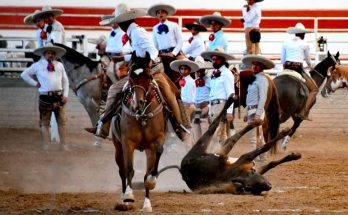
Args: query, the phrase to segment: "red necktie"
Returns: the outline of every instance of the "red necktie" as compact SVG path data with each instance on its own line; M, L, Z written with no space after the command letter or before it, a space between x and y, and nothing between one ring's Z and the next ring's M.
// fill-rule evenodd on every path
M220 77L221 73L221 71L220 71L216 69L217 70L214 70L212 74L212 78L216 78Z
M192 42L194 38L192 37L190 37L188 41L190 44Z
M215 35L214 34L210 34L209 37L209 41L213 41L215 39Z
M47 34L42 28L42 31L40 33L40 38L43 40L47 39Z
M205 86L205 80L203 78L199 78L195 80L196 87L201 87Z
M179 82L180 87L184 87L186 83L187 82L183 79L180 79Z
M48 60L47 70L50 72L54 72L55 71L54 66L54 65L51 60Z
M122 40L123 46L129 41L129 38L127 34L125 34L122 36Z

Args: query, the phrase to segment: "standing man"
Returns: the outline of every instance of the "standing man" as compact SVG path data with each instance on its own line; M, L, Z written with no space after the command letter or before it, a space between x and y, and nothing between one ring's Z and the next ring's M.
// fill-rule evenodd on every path
M56 17L61 16L59 15L63 14L63 10L57 9L53 9L49 6L44 6L41 11L40 11L33 15L33 20L40 19L44 19L44 20L46 24L45 30L47 34L46 44L47 43L59 43L64 44L66 43L65 36L65 31L63 26L60 22L56 20Z
M207 51L202 53L201 55L204 59L208 59L212 62L214 70L211 76L210 87L209 101L211 106L210 114L213 121L221 111L226 101L230 95L235 93L234 84L234 77L230 70L228 69L228 65L227 61L234 59L234 57L221 51ZM221 145L227 138L227 129L226 122L221 121L217 133L218 140ZM233 120L233 103L227 110L227 121L230 122Z
M186 114L187 115L189 119L189 123L191 123L192 117L192 115L195 110L195 104L194 106L196 91L196 87L195 82L191 76L190 73L195 73L199 68L198 64L189 60L190 59L185 59L183 60L177 60L173 61L170 65L171 69L174 71L180 72L181 76L183 77L179 80L179 84L181 88L180 91L181 98L183 103ZM186 147L187 151L191 149L193 145L191 138L187 138L185 141L186 143Z
M313 106L316 100L316 96L318 92L318 87L312 78L304 71L303 64L303 60L305 60L309 68L313 68L311 62L309 45L304 41L305 35L306 33L310 33L313 31L306 30L304 25L302 23L298 23L293 27L288 27L288 34L296 34L291 40L285 42L282 47L281 54L281 62L285 70L286 69L293 70L301 74L306 81L305 83L309 91L309 94L305 103L298 117L304 120L312 120L308 117L310 108Z
M264 145L265 143L263 136L262 125L264 121L265 113L265 108L269 86L269 80L264 72L265 69L270 69L274 68L275 64L271 61L264 57L259 55L247 55L242 58L242 63L252 68L252 74L254 81L248 85L246 101L246 105L247 113L246 120L248 124L258 125L248 133L250 134L249 138L251 146L251 151ZM256 161L258 161L262 163L266 162L266 154L261 154Z
M63 64L56 60L65 54L65 49L55 46L48 42L44 47L34 50L34 54L42 57L39 61L33 64L22 72L21 77L29 84L38 88L39 94L40 94L39 99L40 123L41 135L44 149L48 149L48 144L50 141L49 129L52 111L54 113L57 120L58 128L60 139L63 149L68 150L66 143L66 126L65 105L68 101L69 83ZM36 74L37 80L35 80L32 76Z
M132 51L139 57L145 57L146 52L149 54L152 61L150 65L154 73L154 78L157 83L166 102L173 113L176 123L172 124L175 131L180 139L184 140L186 136L185 132L190 133L184 126L188 126L188 122L183 120L182 114L185 114L183 110L179 108L179 106L176 97L179 97L179 93L174 85L163 72L163 66L158 59L158 50L156 49L150 36L145 29L137 25L133 19L146 15L146 11L139 9L131 9L125 4L122 3L117 6L114 19L111 22L117 22L121 28L127 35L130 41ZM99 120L98 129L91 130L90 132L96 132L96 135L105 136L106 133L99 135L101 130L109 132L109 129L102 128L106 121L110 121L115 109L115 104L117 100L121 98L123 86L127 82L128 78L127 74L124 75L127 75L117 82L117 85L112 93L111 93L109 89L106 108L104 116ZM129 62L131 59L131 54L125 54L127 55L114 56L112 61L117 62L124 61Z
M213 33L214 34L210 34L209 39L210 43L209 41L208 51L213 51L217 49L221 49L222 48L226 53L228 50L228 40L222 29L222 27L228 26L231 22L230 20L222 16L220 12L215 12L211 15L207 15L200 18L200 23L207 26L211 26Z
M246 44L246 53L249 54L259 54L261 53L260 49L259 44L261 37L260 30L259 26L261 21L261 10L257 3L264 1L262 0L247 0L247 4L243 6L242 10L243 18L241 21L244 23L245 36Z
M189 59L194 61L197 56L201 56L200 55L204 50L205 52L205 46L203 37L200 34L200 32L206 32L207 30L204 26L200 25L201 24L197 21L194 21L196 22L186 24L185 27L192 32L192 37L189 38L188 42L189 42L188 46L187 46L183 48L183 52Z
M31 14L27 15L24 19L24 23L27 25L36 25L37 29L35 35L35 36L37 40L38 48L39 48L43 47L46 41L47 37L47 35L45 31L45 23L43 18L41 17L36 18L38 19L34 19L33 16L39 12L41 11L37 10Z
M168 16L175 14L176 10L173 6L166 4L157 4L150 7L147 12L149 16L155 17L159 19L159 23L153 27L153 41L160 55L166 55L173 58L177 56L180 52L182 48L183 44L182 36L181 31L177 23L168 20Z

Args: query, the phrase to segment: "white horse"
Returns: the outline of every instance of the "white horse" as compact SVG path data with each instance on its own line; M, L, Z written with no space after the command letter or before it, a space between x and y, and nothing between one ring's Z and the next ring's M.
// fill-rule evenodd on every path
M330 93L332 93L336 91L337 89L342 88L348 88L348 67L343 66L341 65L337 65L339 66L329 68L328 73L330 73L331 74L321 92L322 96L324 97L328 97Z

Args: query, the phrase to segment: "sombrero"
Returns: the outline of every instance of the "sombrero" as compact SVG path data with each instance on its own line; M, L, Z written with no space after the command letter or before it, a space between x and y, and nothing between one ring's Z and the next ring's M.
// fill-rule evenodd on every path
M202 32L206 32L207 31L206 27L205 27L201 25L200 26L199 20L194 21L193 23L189 23L185 24L185 27L189 30L191 30L194 26L198 31Z
M190 68L192 70L189 72L193 73L200 69L199 65L196 63L187 59L183 60L176 60L172 62L171 61L170 68L175 71L179 71L180 73L180 67L182 66L186 66Z
M275 64L270 60L265 57L264 57L260 55L247 55L242 58L242 63L249 67L251 67L252 62L258 62L264 65L265 67L265 69L271 69L275 67Z
M33 14L33 18L34 20L39 18L47 14L52 14L56 17L61 15L63 14L63 10L59 9L52 9L51 6L44 6L41 11L40 11L35 14Z
M175 14L176 10L173 6L167 4L159 3L160 4L156 4L150 7L147 12L148 14L149 15L153 17L157 17L156 12L159 10L163 10L167 11L168 15L170 16L174 14Z
M221 23L222 23L223 26L226 26L230 24L231 22L232 21L222 16L220 12L215 12L211 15L206 15L200 18L200 23L202 23L204 25L208 26L212 25L209 23L213 20L217 21Z
M211 62L204 61L203 57L201 56L197 56L195 59L195 63L198 64L200 70L202 69L206 70L204 69L211 69L213 68L211 64Z
M90 43L95 44L100 44L102 42L106 42L107 40L106 36L105 35L101 35L101 36L98 37L100 38L89 38L86 40Z
M301 23L298 23L294 26L296 27L289 27L287 31L289 35L290 34L296 34L307 33L311 33L314 31L306 30L305 26Z
M56 46L51 43L47 43L44 47L38 48L33 51L34 54L38 56L43 56L46 51L54 51L56 53L56 57L59 58L63 56L66 52L67 51L63 48Z
M115 23L120 23L134 19L146 15L146 11L143 9L130 9L126 4L122 3L121 3L117 5L117 6L114 13L115 14L112 20L110 20L110 24Z
M110 15L105 15L101 16L101 22L100 20L99 25L104 26L110 25L111 23L111 22L115 16L114 13L115 15L115 11Z
M23 22L27 25L35 25L35 20L34 22L33 16L39 12L41 11L39 10L35 10L34 12L26 16L23 20Z
M231 60L236 59L233 55L228 54L224 52L222 48L217 48L216 50L212 51L206 51L201 53L201 56L205 59L207 59L211 61L211 57L214 56L218 56L223 57L227 62L227 60Z

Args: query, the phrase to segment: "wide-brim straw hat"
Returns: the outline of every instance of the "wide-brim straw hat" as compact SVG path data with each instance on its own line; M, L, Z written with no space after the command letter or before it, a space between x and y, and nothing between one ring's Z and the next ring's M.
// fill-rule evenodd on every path
M199 65L196 63L187 59L183 59L185 60L176 60L172 62L171 61L170 67L172 70L180 72L180 67L182 66L186 66L190 68L191 69L190 73L193 73L200 69Z
M195 63L198 64L199 68L199 70L205 70L205 72L206 74L208 70L206 69L212 69L213 67L211 62L205 61L204 60L202 56L197 56L195 59Z
M39 12L41 11L39 10L35 10L34 12L26 16L23 20L23 22L27 25L34 25L36 24L33 18L33 16Z
M120 3L116 8L115 10L113 19L111 19L109 24L116 23L120 23L141 17L147 15L146 10L142 9L133 9L129 8L126 4L122 3Z
M59 58L63 56L66 52L66 50L64 48L56 46L51 43L47 43L44 47L38 48L33 51L34 54L38 56L43 56L46 51L54 51L56 53L56 57Z
M298 23L294 26L296 27L289 27L287 31L289 35L290 34L298 34L307 33L311 33L314 31L306 30L305 26L301 23Z
M247 67L251 67L253 61L254 62L258 62L264 65L265 69L271 69L275 67L275 66L274 62L270 60L263 56L259 55L247 55L242 58L242 63L246 65Z
M34 20L39 18L47 14L52 14L56 17L61 15L63 14L63 10L59 9L52 9L51 6L44 6L41 11L40 11L35 14L33 14L33 18Z
M225 59L226 61L236 59L233 55L225 53L223 50L218 48L219 49L217 49L213 51L205 51L201 53L201 56L205 59L207 59L211 61L212 56L219 56Z
M167 11L168 15L170 16L176 13L176 8L171 5L161 3L153 5L149 8L148 9L147 14L153 17L157 17L156 12L159 10L163 10Z
M217 21L221 23L222 23L223 26L227 26L227 25L231 24L231 20L226 18L222 16L220 12L215 12L211 15L206 15L200 18L199 22L203 24L204 25L208 26L212 25L209 23L213 20Z
M202 26L199 22L199 20L194 21L193 23L189 23L185 24L185 26L188 30L192 30L193 26L194 27L199 31L201 32L205 32L207 31L206 27Z
M106 42L107 40L106 36L104 35L102 35L97 38L88 38L87 41L92 44L99 44L103 42Z
M100 20L99 25L104 26L110 25L111 23L111 22L115 16L114 13L115 15L115 11L110 15L105 15L101 16L101 22Z

